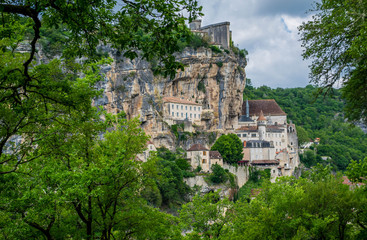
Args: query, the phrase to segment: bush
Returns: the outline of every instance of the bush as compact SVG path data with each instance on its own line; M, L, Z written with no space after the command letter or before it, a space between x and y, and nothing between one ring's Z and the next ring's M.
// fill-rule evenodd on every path
M195 34L192 34L190 38L186 39L180 39L178 43L179 49L179 51L184 51L182 50L186 47L191 47L195 49L199 48L200 47L209 47L209 44L208 39L204 38L199 35Z
M197 167L194 171L194 172L199 173L202 169L200 165L198 166Z
M216 164L215 164L211 167L212 171L212 174L209 175L209 179L211 182L216 184L223 183L227 182L229 178L228 174L220 165Z
M214 53L219 53L217 54L222 53L222 50L220 49L216 46L213 45L209 47L212 51Z
M197 87L199 91L203 91L201 92L206 93L206 90L205 85L203 80L199 82Z
M216 65L219 67L222 67L223 66L223 62L222 61L218 61L217 63L216 61Z

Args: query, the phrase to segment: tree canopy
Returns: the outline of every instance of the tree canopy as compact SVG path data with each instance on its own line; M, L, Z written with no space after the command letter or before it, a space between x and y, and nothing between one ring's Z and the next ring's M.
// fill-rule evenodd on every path
M367 67L366 62L367 56L366 51L367 33L365 30L367 26L365 15L367 8L367 2L359 0L342 0L338 1L330 0L323 0L315 3L315 7L311 10L314 14L311 21L304 23L300 26L302 44L305 49L303 53L304 59L312 59L311 70L311 81L321 86L326 92L330 91L334 84L342 82L343 86L342 90L344 98L346 99L346 116L350 121L361 120L367 121L367 111L366 100L367 92L366 71Z
M228 163L234 164L243 159L243 154L242 152L243 146L241 141L236 134L226 134L228 135L224 135L220 136L211 148L212 151L217 150L222 156L224 161Z
M14 171L22 164L39 157L34 155L29 159L29 154L37 143L39 135L52 124L74 111L82 111L91 106L91 100L101 93L95 89L95 83L103 78L99 71L99 66L110 62L102 59L106 56L100 53L100 46L108 45L127 58L141 57L148 60L160 60L154 70L165 75L174 75L175 71L184 66L177 62L172 54L179 49L182 39L190 40L190 32L185 25L185 20L191 20L200 14L201 9L196 0L171 0L167 1L153 0L122 1L104 0L91 1L81 0L68 1L64 0L24 0L15 1L5 0L0 3L1 20L0 29L0 155L1 174ZM187 17L183 16L182 11L187 12ZM43 55L44 50L47 54L48 58ZM52 56L50 51L57 55Z

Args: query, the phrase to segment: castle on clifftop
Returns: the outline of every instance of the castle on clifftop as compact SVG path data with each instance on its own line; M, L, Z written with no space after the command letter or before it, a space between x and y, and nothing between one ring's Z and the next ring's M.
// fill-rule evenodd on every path
M201 24L201 20L197 19L198 20L195 20L190 23L190 27L191 31L200 35L203 37L207 36L209 38L211 46L212 45L218 45L225 49L229 49L232 39L232 33L230 30L230 22L224 22L213 24L206 26L202 27Z

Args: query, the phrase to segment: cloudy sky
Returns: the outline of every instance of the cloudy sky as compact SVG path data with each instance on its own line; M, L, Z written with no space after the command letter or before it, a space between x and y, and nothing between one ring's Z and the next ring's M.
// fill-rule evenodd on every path
M309 62L303 61L301 56L302 50L297 28L301 23L310 19L310 16L305 12L312 7L314 0L200 0L205 15L202 19L202 26L220 22L229 21L232 32L232 38L236 46L247 49L249 53L249 61L246 68L247 78L251 79L254 86L259 86L266 85L273 88L280 87L284 88L291 87L302 87L307 85L309 81L308 77L309 71L308 67Z

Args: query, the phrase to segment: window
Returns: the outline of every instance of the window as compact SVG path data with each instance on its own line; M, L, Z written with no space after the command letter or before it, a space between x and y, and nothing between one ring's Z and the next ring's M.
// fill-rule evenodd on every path
M238 137L241 137L241 134L237 134Z
M188 117L188 113L186 113L186 119Z
M183 110L183 106L181 104L181 110Z
M176 115L178 118L179 114L178 111Z
M192 118L192 114L190 112L190 118Z
M200 107L198 107L198 111L200 111Z
M251 134L251 137L256 137L256 134Z
M174 105L172 103L172 109L174 109Z
M190 105L190 110L191 112L192 108Z
M206 159L203 159L202 162L204 164L206 164Z
M248 135L246 134L242 134L242 137L246 137Z
M185 110L187 110L187 106L185 106Z
M194 114L194 118L196 118L196 114Z
M172 116L174 116L174 112L172 112Z
M176 105L176 109L178 110L179 109L179 105Z
M198 114L198 118L200 118L200 114Z
M181 113L181 117L183 117L183 113Z
M194 111L196 111L196 107L194 107Z
M206 151L203 151L203 155L206 156Z

